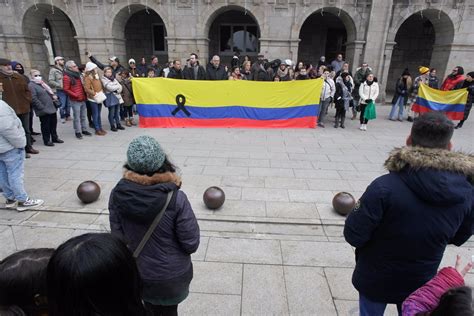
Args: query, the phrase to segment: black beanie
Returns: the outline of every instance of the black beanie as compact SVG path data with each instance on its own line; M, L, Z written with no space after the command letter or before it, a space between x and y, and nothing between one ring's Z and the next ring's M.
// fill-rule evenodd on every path
M410 75L408 68L405 68L405 69L402 74L402 76L408 75L409 77Z
M473 78L474 78L474 71L472 72L467 73L467 75Z

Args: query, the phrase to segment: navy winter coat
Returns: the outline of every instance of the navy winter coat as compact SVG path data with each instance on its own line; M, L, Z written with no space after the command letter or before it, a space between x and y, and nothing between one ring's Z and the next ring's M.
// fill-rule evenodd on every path
M346 220L344 234L346 241L356 248L356 265L352 280L354 286L363 295L374 301L389 303L401 303L414 291L432 278L436 273L446 247L449 243L460 246L470 238L473 232L474 216L474 191L473 187L474 171L474 156L440 149L429 149L417 147L406 147L393 151L385 164L390 173L379 177L370 184L352 212Z
M178 187L180 180L172 173L157 173L150 177L138 174L131 171L126 171L123 178L118 183L112 191L109 200L110 224L112 233L121 236L127 243L132 251L135 250L158 213L164 206L168 192L174 191L173 197L160 222L145 246L137 260L137 265L144 282L151 281L162 281L175 279L187 273L192 267L190 255L198 249L200 238L200 230L195 216L187 197Z

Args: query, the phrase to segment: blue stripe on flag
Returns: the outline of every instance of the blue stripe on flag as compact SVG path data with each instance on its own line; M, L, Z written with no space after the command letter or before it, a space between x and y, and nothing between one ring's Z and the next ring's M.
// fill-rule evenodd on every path
M288 119L315 116L319 113L319 104L313 105L298 106L287 108L262 108L238 106L212 107L204 107L184 106L191 114L190 118L199 119L212 119L237 118L263 120ZM177 107L176 105L160 104L137 104L137 108L140 116L147 117L167 117L188 118L183 111L178 111L174 117L172 113Z
M465 105L463 104L445 104L427 100L419 96L416 99L415 103L421 106L431 109L432 111L453 112L464 112Z

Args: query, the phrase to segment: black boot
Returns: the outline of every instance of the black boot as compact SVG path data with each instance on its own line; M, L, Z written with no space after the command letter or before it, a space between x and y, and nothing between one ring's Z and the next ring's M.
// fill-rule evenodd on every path
M334 128L338 128L339 115L338 117L338 114L335 118L335 123Z
M340 123L340 127L344 129L345 127L344 123L345 121L345 117L344 115L341 119Z
M462 128L464 121L465 120L461 120L455 127L455 129L457 129Z

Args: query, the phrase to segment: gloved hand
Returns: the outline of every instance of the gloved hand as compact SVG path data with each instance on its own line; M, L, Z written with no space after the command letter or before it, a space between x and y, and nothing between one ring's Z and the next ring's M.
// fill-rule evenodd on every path
M373 102L373 100L371 99L366 99L365 101L367 104Z

